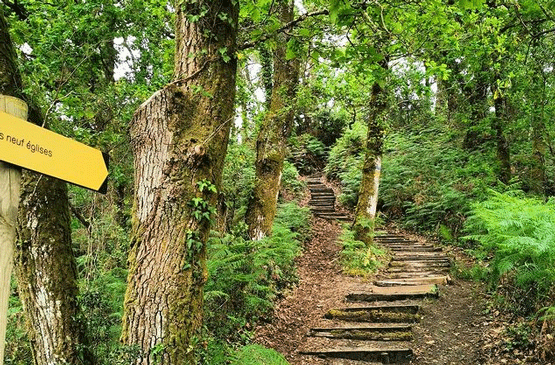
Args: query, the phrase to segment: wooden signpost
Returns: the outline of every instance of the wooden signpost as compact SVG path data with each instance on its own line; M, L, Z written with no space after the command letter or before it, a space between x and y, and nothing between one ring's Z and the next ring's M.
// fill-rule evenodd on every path
M100 151L35 125L26 121L28 109L26 103L19 99L12 97L0 95L0 365L3 364L7 318L8 302L10 294L10 281L13 262L13 250L15 242L15 232L20 193L20 167L51 176L82 187L105 193L108 174L108 157Z
M3 364L7 321L8 302L10 294L10 283L13 260L13 251L14 247L17 216L17 211L19 203L20 191L20 180L21 176L20 169L6 163L0 161L0 364ZM28 109L26 103L19 99L0 95L0 111L10 114L22 119L26 119Z

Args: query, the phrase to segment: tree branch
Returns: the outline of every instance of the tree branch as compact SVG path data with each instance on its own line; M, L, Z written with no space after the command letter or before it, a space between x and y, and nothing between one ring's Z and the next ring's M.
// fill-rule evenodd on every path
M269 39L276 34L287 31L293 28L298 24L302 22L311 17L323 15L329 15L329 10L320 10L322 11L317 11L310 13L306 13L300 16L296 19L286 24L275 31L271 33L268 33L255 40L251 42L247 42L239 46L238 45L238 50L243 50L247 49L252 48L260 43L264 42Z

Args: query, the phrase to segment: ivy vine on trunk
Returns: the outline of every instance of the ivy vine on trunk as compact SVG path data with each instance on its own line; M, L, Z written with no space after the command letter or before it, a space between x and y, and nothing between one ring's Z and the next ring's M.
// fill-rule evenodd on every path
M238 18L238 2L234 0L179 1L176 10L176 50L173 82L156 93L137 110L131 124L131 137L135 163L135 189L132 246L129 258L128 286L125 299L122 341L127 344L140 347L141 353L135 364L194 364L195 342L202 324L203 288L207 278L206 263L206 244L217 199L216 189L220 187L223 164L234 114L235 80L237 64L235 54Z

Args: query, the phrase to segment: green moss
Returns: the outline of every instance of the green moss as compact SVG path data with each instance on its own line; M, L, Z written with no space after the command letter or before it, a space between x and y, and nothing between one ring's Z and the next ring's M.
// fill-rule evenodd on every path
M335 319L347 321L374 322L403 323L409 323L416 322L420 319L417 314L376 310L370 310L348 311L336 309L332 309L325 314L325 318L330 319Z
M356 340L376 341L378 340L401 341L409 341L413 339L413 335L412 332L406 331L378 331L380 330L372 331L360 330L352 329L347 330L334 330L330 332L331 337L338 338Z

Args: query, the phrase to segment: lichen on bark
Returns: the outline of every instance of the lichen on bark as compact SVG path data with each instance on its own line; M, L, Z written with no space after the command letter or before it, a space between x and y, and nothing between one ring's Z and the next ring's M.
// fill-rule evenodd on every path
M249 227L249 235L252 240L259 240L270 235L277 208L277 202L280 188L286 149L286 143L291 131L295 110L295 101L299 77L299 59L287 59L287 46L290 36L286 34L279 34L273 57L274 61L273 68L274 72L270 106L257 137L256 146L257 155L255 164L256 172L255 186L247 208L246 222ZM283 1L276 5L279 18L284 24L290 22L293 18L293 1Z
M176 52L174 81L156 93L138 109L133 118L130 131L135 163L135 189L132 242L129 258L128 288L125 297L122 342L140 347L141 354L135 363L141 365L162 364L194 364L195 340L202 325L203 287L207 279L206 260L206 243L210 228L209 219L200 219L195 213L194 199L200 199L215 208L218 194L200 190L198 182L207 181L220 189L222 169L234 113L236 61L235 56L238 15L238 2L231 0L187 1L179 3L176 10ZM224 59L219 50L226 48L230 59ZM202 14L198 21L190 22L194 15Z
M372 242L372 233L374 228L378 189L381 170L381 160L383 149L383 144L385 129L385 122L384 120L388 105L387 95L384 89L376 82L373 86L369 105L370 109L368 120L368 129L365 147L365 153L362 171L362 178L359 190L359 195L353 225L356 239L369 244Z

